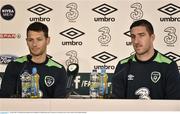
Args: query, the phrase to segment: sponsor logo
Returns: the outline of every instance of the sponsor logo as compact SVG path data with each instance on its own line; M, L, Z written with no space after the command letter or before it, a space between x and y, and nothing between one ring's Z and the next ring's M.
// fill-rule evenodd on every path
M32 17L28 20L33 21L48 21L46 22L50 21L50 18L48 17L41 17L43 15L51 11L52 11L52 9L42 4L38 4L36 5L31 7L27 9L29 11L40 16L40 17Z
M17 33L19 34L9 33L0 33L0 38L3 39L10 39L21 38L21 34Z
M143 17L142 4L140 3L135 3L131 5L131 8L134 8L134 10L135 11L131 12L130 17L134 20L139 20Z
M66 65L69 66L69 64L73 63L77 63L78 64L77 52L73 50L69 51L66 53L66 56L70 57L68 58L70 59L66 60Z
M138 95L139 97L139 99L147 100L151 99L149 95L150 95L150 93L149 89L145 87L143 87L139 88L139 89L135 91L135 95Z
M156 71L153 71L151 74L151 81L155 83L157 83L161 77L161 73Z
M89 88L86 90L89 90L90 82L90 80L88 78L90 77L86 76L82 76L78 75L78 77L77 75L74 81L75 85L74 83L75 87L75 89L85 88ZM112 82L108 82L108 87L110 87L111 83ZM87 78L82 78L84 77L89 77ZM89 91L88 92L89 94Z
M93 56L92 58L104 64L105 65L100 65L94 66L95 69L99 69L103 67L105 67L107 69L115 69L115 66L114 65L110 66L106 65L105 64L117 58L117 57L107 52L104 51L100 53Z
M10 20L14 18L15 14L15 10L13 6L9 4L8 5L4 5L1 9L1 17L5 20Z
M102 46L108 46L108 44L111 40L110 29L108 27L104 26L105 27L101 27L98 31L102 33L101 36L98 37L98 41L100 42Z
M74 81L75 85L75 89L79 89L80 77L81 76L76 76L76 77Z
M94 11L97 13L98 13L104 16L102 19L102 17L94 18L94 21L97 22L114 22L115 20L115 18L111 17L105 17L108 15L116 11L117 11L117 9L107 4L104 4L100 5L92 9Z
M7 64L12 61L18 58L16 57L18 56L8 55L0 55L0 64Z
M78 5L75 3L70 3L66 5L66 8L69 8L69 10L66 14L66 18L70 21L68 22L75 22L75 21L78 17L79 16L79 12L77 8L78 8Z
M159 11L166 14L170 16L171 17L161 17L160 20L162 22L178 22L176 21L180 22L180 17L172 17L172 15L174 15L180 12L180 7L171 3L169 4L168 4L164 6L163 6L157 10L159 10Z
M76 46L84 44L80 41L75 41L77 42L73 41L76 37L77 38L85 34L85 33L72 27L73 28L70 28L64 31L60 32L60 34L72 40L72 41L64 41L63 40L62 45L69 46L69 45Z
M164 38L164 42L168 45L166 46L170 46L173 47L175 42L177 41L176 29L173 27L168 27L163 31L167 32L167 34Z
M131 38L130 31L128 31L123 34L129 37L127 38ZM132 42L130 41L126 41L126 45L129 46L133 45L132 44Z
M164 55L176 62L180 60L180 55L176 54L172 52L169 52L165 54Z
M135 76L131 74L128 75L128 80L134 80L134 78Z

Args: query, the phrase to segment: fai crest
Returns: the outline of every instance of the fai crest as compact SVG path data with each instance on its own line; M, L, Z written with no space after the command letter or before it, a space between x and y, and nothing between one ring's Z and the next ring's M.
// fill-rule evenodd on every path
M157 83L161 77L161 73L156 71L153 71L151 74L151 80L155 83Z
M50 76L45 76L45 79L44 80L47 87L49 87L53 85L55 81L54 77Z

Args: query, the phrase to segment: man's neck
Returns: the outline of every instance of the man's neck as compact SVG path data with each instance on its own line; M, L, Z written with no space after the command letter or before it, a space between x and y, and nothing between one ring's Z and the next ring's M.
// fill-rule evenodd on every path
M45 62L46 58L46 54L42 54L44 55L34 56L32 56L32 61L35 63L41 63Z
M152 48L151 50L141 55L136 54L137 59L141 61L146 61L150 60L153 56L155 52L154 48L153 50Z

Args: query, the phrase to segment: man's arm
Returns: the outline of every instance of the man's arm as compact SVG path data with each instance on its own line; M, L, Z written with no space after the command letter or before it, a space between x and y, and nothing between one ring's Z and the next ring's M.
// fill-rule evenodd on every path
M165 98L168 99L180 99L180 74L178 70L177 64L174 62L173 62L168 66L168 70L166 76L167 81L166 84L167 82L166 89L166 94Z
M0 98L1 97L7 98L11 97L16 94L16 87L17 77L15 71L16 73L16 69L13 65L13 62L10 62L7 67L5 71L5 73L3 77L1 88Z
M112 78L112 98L123 99L125 99L126 95L125 97L126 92L125 94L126 90L126 78L125 78L127 74L127 70L125 66L120 64L119 62L118 65L116 67L114 74Z
M66 71L64 67L63 67L59 70L57 79L55 80L56 82L54 93L54 96L52 97L57 98L62 98L66 97L66 90L67 78Z

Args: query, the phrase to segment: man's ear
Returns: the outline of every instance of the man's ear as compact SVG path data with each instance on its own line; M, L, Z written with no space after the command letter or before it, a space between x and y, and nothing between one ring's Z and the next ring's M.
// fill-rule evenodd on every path
M49 36L46 40L47 44L47 46L50 42L50 38Z
M154 42L155 36L155 34L152 34L151 37Z

